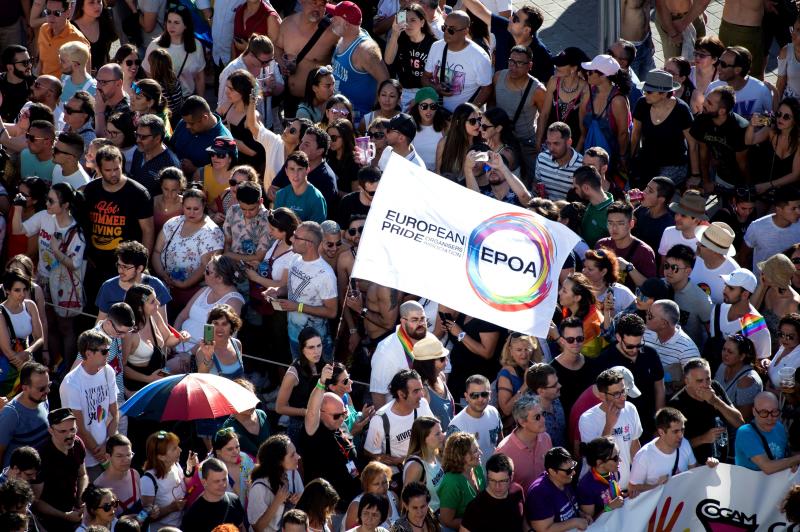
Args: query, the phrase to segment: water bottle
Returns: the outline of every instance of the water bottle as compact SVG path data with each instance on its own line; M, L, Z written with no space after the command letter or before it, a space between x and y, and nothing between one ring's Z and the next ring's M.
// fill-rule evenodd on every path
M717 436L716 443L720 448L725 448L728 444L728 437L727 428L725 424L720 417L715 417L715 428L721 428L726 429L722 433Z

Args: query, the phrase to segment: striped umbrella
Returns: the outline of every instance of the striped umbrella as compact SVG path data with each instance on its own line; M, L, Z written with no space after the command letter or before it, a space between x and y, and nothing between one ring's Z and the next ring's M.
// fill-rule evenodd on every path
M160 379L145 386L126 401L121 408L121 413L132 417L157 421L184 421L200 419L210 419L242 412L255 407L259 401L258 397L248 390L227 378L205 373L190 373L170 376Z

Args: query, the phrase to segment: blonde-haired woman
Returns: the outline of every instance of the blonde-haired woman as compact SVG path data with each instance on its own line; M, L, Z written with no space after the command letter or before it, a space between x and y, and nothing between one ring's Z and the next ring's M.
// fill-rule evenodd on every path
M425 484L431 496L429 506L433 512L438 511L440 505L438 495L436 490L442 479L443 469L440 460L440 455L445 436L440 423L438 419L427 416L421 416L415 420L412 426L407 458L403 467L403 487L413 482L419 482Z
M500 357L502 367L497 376L497 401L504 423L504 428L510 428L513 423L512 414L513 406L522 395L528 391L525 381L525 372L533 362L543 362L543 355L535 337L513 331L507 338L503 346Z
M376 461L371 461L364 467L360 477L363 493L356 496L349 505L344 519L342 523L342 532L358 526L358 511L359 503L364 494L369 493L388 497L390 502L390 509L389 518L380 525L388 529L392 523L400 517L397 508L399 504L394 493L389 491L390 481L391 483L392 470L386 465Z
M458 432L450 435L446 441L443 459L443 467L445 474L437 489L440 505L440 521L444 527L454 530L459 530L466 507L486 485L485 475L481 463L481 450L473 434L464 432Z

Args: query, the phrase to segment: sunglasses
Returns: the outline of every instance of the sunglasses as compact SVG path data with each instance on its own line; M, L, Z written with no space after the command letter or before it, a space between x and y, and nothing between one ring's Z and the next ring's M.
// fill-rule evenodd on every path
M377 191L377 190L370 191L364 190L364 191L368 196L373 197Z
M514 23L519 23L520 21L518 14L514 13L511 18L511 21Z
M721 60L720 59L717 63L720 68L731 68L735 66L735 64L731 63L726 63L725 61Z
M99 509L101 509L106 512L108 512L118 507L120 503L121 502L117 500L113 500L112 502L104 504L99 506Z
M666 271L673 271L671 272L676 273L682 269L686 269L686 267L682 267L676 264L664 263L663 266L663 270Z
M27 67L32 65L34 61L32 58L14 62L14 64L21 64Z
M26 137L27 140L31 142L35 142L41 140L48 140L47 138L43 137L38 137L30 133L26 133L25 137Z
M332 417L334 421L338 421L343 418L347 415L347 412L332 413L328 412L322 412L328 414Z
M330 248L338 247L342 246L343 242L340 240L336 242L325 242L325 247Z
M162 440L166 439L167 435L168 435L167 431L161 430L156 433L156 437L158 440Z
M334 142L340 139L342 137L339 135L330 135L329 133L329 135L331 142Z
M640 288L636 287L635 294L636 298L645 303L650 299L649 296L644 295L641 291Z
M385 138L385 132L379 131L371 131L366 134L370 137L370 138L380 140ZM434 105L436 104L431 104Z
M564 472L565 474L570 475L574 474L575 473L578 466L578 464L575 464L569 468L554 468L558 471Z
M481 119L480 117L471 117L467 119L466 122L473 126L475 126L479 124Z
M137 140L141 140L155 136L152 134L143 134L136 132L134 135Z
M481 126L480 126L482 131L486 131L489 129L496 127L490 124L481 124Z
M439 109L438 103L420 103L418 106L419 109L425 111L430 109L431 110L435 111Z
M226 427L220 429L216 431L216 436L224 436L225 434L229 434L236 435L236 433L233 427Z
M181 4L174 4L174 3L168 5L168 11L182 11L187 10L185 6Z
M344 109L332 108L328 110L333 114L335 115L348 116L350 112L346 109Z
M232 178L228 180L229 186L234 187L234 186L238 186L240 183L240 182L233 178Z
M791 120L794 118L792 114L788 113L784 113L776 112L775 114L775 118L778 119L778 118L786 120Z
M349 377L344 379L340 382L337 384L343 385L345 386L350 384L351 380Z
M86 112L81 108L77 109L75 109L65 106L64 108L64 112L69 115L81 113L82 113Z
M490 396L490 392L488 391L484 391L480 392L474 392L469 394L469 398L473 400L476 400L480 398L485 399L489 398Z
M458 32L465 30L468 27L458 28L444 24L442 27L443 31L447 31L446 32L451 35L454 35Z
M57 148L59 147L54 146L53 149L53 154L55 155L59 154L75 156L75 155L67 151ZM47 198L49 204L51 198Z
M586 337L582 336L578 336L572 337L562 336L562 340L563 338L568 344L572 344L576 342L579 343L583 343Z
M353 228L349 228L347 232L350 236L354 236L357 234L363 234L363 232L364 226L358 226L360 227Z
M626 349L631 350L641 350L645 345L644 341L638 344L631 345L623 342L623 345Z
M140 66L141 64L141 60L137 58L135 59L126 59L124 62L125 65L129 67L136 65L136 66ZM131 85L135 91L138 87L135 83Z
M790 259L793 264L800 264L800 257L795 257Z
M42 15L46 17L49 16L60 17L67 12L65 11L67 10L54 10L46 9L46 8L42 11Z
M210 156L213 158L224 158L228 156L228 154L226 153L212 152Z

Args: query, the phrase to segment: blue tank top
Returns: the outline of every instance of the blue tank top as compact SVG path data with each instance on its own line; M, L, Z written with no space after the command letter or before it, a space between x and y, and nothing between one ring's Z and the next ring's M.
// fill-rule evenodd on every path
M335 53L332 60L333 74L335 81L335 92L347 95L353 106L355 115L353 123L358 123L361 117L372 109L376 100L377 84L376 80L367 72L358 70L352 65L352 55L360 43L369 38L368 34L362 29L359 35L343 53Z
M231 340L232 347L233 347L237 357L236 361L230 364L222 364L214 353L212 356L213 363L215 367L211 372L219 376L225 377L229 379L235 379L241 377L244 373L240 350L235 342Z
M448 389L446 387L445 389L447 396L446 398L439 396L433 388L425 384L425 387L428 391L429 399L429 405L433 414L439 419L441 425L442 431L447 431L447 428L454 415L454 403L453 398Z

